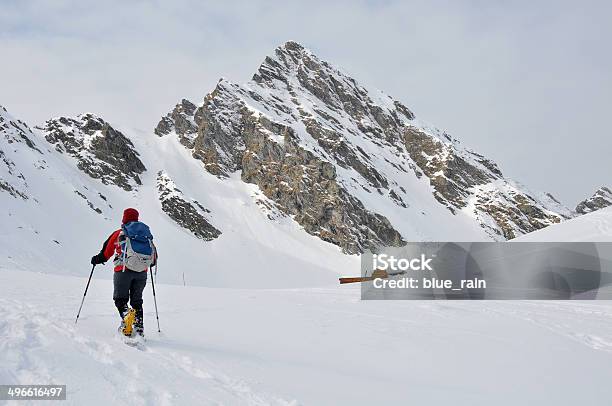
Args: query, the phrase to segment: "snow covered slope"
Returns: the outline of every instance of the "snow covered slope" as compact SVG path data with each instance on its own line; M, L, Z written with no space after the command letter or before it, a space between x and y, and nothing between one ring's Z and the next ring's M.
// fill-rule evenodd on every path
M607 207L596 211L538 231L522 236L513 241L535 241L566 242L577 241L612 242L612 207Z
M112 285L109 280L93 279L78 326L72 324L87 279L83 277L61 276L1 268L0 273L0 338L0 381L18 384L51 383L67 384L67 405L102 405L115 404L152 405L287 405L456 404L513 406L517 404L606 406L611 398L612 360L612 306L609 302L501 301L474 302L360 301L358 287L334 286L306 289L226 289L156 284L162 334L156 334L151 292L147 287L144 299L147 342L143 351L125 345L114 334L118 322L112 302ZM533 234L539 241L553 240L542 235L601 241L611 239L612 209L604 209Z
M67 385L67 405L378 405L403 404L432 405L575 405L606 406L612 397L612 323L612 305L607 302L431 302L379 301L360 302L358 289L335 286L327 288L279 290L245 290L157 285L162 336L154 332L154 316L149 286L145 296L145 325L149 332L146 352L125 346L115 335L117 321L111 298L111 281L93 280L78 326L74 328L74 317L87 279L4 270L0 271L0 338L0 383L50 383Z

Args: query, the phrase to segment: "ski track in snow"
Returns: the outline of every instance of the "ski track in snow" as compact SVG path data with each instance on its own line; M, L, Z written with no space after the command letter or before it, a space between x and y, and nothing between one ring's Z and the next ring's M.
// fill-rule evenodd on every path
M598 309L598 305L574 302L521 302L521 306L514 306L504 310L492 310L504 315L509 315L527 321L561 336L575 341L593 349L612 353L612 334L603 337L592 332L576 331L577 326L584 326L584 319L588 320L588 324L595 323L605 327L612 323L612 312L609 307ZM612 329L608 328L611 333Z
M253 391L246 382L233 379L217 371L211 373L211 368L199 366L189 356L176 352L156 349L154 340L146 346L136 361L132 352L139 350L125 345L120 337L110 335L105 338L92 338L81 332L66 320L57 320L57 315L16 300L0 299L0 312L3 316L0 326L0 351L3 355L0 381L26 384L33 383L58 384L56 377L65 376L78 381L77 376L82 369L95 370L103 382L98 379L90 384L98 387L103 383L108 389L106 394L112 394L105 404L158 405L177 404L181 397L178 390L164 390L148 382L158 382L160 372L170 381L187 383L182 389L200 404L292 405L296 403ZM69 400L74 394L88 404L93 396L89 385L68 385ZM49 350L66 343L69 348L52 356ZM68 365L60 359L67 354L80 362ZM49 356L58 363L41 363L39 355ZM73 371L65 371L66 365ZM86 404L72 401L73 404ZM219 403L218 398L225 399Z

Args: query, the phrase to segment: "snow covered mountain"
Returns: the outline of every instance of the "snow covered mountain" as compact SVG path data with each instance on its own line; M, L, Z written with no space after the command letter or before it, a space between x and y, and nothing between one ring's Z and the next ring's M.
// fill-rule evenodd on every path
M350 77L295 42L287 42L265 59L249 83L240 86L223 79L199 106L184 99L160 121L154 132L160 136L176 136L205 166L206 170L222 179L238 171L243 181L254 184L286 214L291 216L309 233L340 246L346 253L357 253L380 244L398 245L407 240L440 239L509 239L571 217L572 213L549 195L536 195L517 183L505 179L495 163L466 148L447 134L417 120L412 112L400 102L380 92L366 89Z
M159 277L180 284L184 273L188 283L215 286L306 286L329 282L359 261L353 254L382 245L399 245L406 241L443 240L477 241L510 239L574 216L550 195L534 193L505 177L494 162L465 147L444 132L419 121L405 105L378 91L369 90L295 42L286 42L265 59L249 83L240 86L223 79L198 105L184 99L155 127L154 134L122 128L94 114L54 118L34 128L11 116L3 107L0 113L0 198L8 218L2 222L0 267L25 268L44 266L46 270L80 274L107 235L115 229L123 207L137 207L155 232L161 256L160 267L171 267L173 272Z
M578 204L575 210L578 214L584 214L592 212L612 205L612 191L608 187L602 186L591 197L584 200Z

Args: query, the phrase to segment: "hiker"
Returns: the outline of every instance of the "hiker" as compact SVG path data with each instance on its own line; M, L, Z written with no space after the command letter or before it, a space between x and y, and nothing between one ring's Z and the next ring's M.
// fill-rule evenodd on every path
M124 209L121 228L112 233L104 243L100 252L91 258L91 265L103 264L114 255L114 271L113 282L114 286L113 299L122 320L119 329L125 336L144 336L143 305L142 294L146 284L148 268L156 265L157 259L157 251L152 241L153 238L147 225L139 221L139 212L133 208ZM128 308L128 300L132 308Z

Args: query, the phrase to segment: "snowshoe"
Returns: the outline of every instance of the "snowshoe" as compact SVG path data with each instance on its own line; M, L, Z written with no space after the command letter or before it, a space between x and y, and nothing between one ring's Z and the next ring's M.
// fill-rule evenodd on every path
M131 347L133 347L139 350L144 351L146 350L145 342L146 342L145 338L136 334L132 335L134 336L121 336L123 343Z
M128 337L132 337L134 329L134 323L136 316L136 311L133 309L129 309L127 313L123 319L121 324L119 328L119 330L124 336Z

